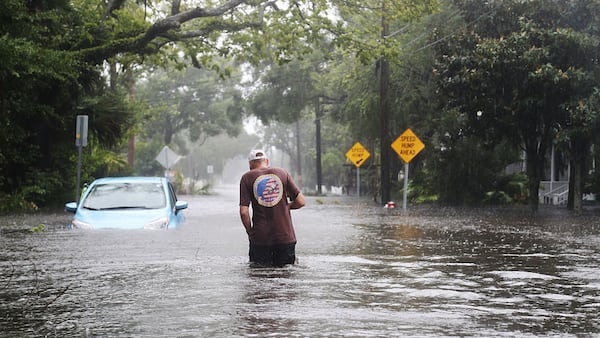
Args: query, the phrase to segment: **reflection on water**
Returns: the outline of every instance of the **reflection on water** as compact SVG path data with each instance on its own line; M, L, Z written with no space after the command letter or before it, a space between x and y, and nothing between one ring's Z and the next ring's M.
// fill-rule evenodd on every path
M570 216L565 210L544 210L535 217L517 210L465 210L441 209L387 210L337 198L309 199L308 207L293 212L299 241L297 246L298 264L280 269L250 267L247 261L247 241L237 213L237 193L233 189L214 196L188 197L187 224L175 231L74 231L65 229L69 215L44 215L4 218L0 222L0 335L9 337L28 336L303 336L410 337L470 336L503 337L592 336L600 333L600 221L594 210L583 216ZM45 228L44 232L31 232L41 222Z
M298 289L293 283L296 277L295 271L294 267L287 267L280 269L248 267L248 277L244 282L243 286L245 291L239 302L243 309L243 317L244 323L236 334L265 336L275 332L296 332L298 323L292 315L292 311L282 313L281 308L286 306L293 307L294 302L298 301Z

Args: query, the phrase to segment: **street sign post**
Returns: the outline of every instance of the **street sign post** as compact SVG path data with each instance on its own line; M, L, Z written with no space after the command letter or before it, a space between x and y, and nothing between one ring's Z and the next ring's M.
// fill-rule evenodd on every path
M80 196L80 190L82 153L82 147L87 146L88 124L88 115L77 115L76 124L76 138L75 143L78 148L78 163L77 172L76 193L76 197L75 201L79 204Z
M76 145L79 146L85 147L87 145L88 125L88 116L86 115L79 115L77 116L76 127Z
M353 147L349 149L346 153L346 157L357 167L357 196L360 200L360 166L370 157L370 153L358 142L356 142Z
M173 177L173 172L171 171L171 167L182 158L167 146L165 145L156 157L155 160L159 162L165 169L165 177L169 178L169 179Z
M398 155L403 159L405 163L409 163L419 152L423 150L425 146L421 140L415 135L413 131L409 128L400 135L391 145Z
M167 170L171 169L172 165L179 161L181 157L167 146L164 146L155 159L157 161Z
M352 148L351 148L346 152L346 156L357 168L361 166L364 162L364 161L370 157L370 153L359 142L356 142Z
M408 183L409 163L417 154L423 150L425 146L423 142L419 139L413 131L409 128L402 133L392 144L391 146L398 155L402 158L405 163L404 176L403 201L403 209L406 210L407 198Z

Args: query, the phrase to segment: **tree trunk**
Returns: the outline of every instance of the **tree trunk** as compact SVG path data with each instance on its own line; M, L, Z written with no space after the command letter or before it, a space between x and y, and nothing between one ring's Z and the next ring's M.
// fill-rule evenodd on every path
M575 188L574 189L575 178L575 174L574 176L575 171L573 170L575 161L572 159L570 159L569 162L571 169L569 172L568 179L568 192L567 209L570 210L574 210L574 194Z
M577 213L581 213L582 205L582 198L583 194L582 187L583 180L582 175L582 167L583 167L582 163L573 163L574 166L572 168L574 175L573 179L574 179L573 189L574 187L573 196L573 210ZM578 161L573 161L576 162Z
M579 138L574 138L571 143L571 158L570 162L571 166L569 188L569 197L568 208L578 213L580 213L582 209L583 189L584 177L586 169L586 165L587 151L589 147L587 142Z
M302 167L301 146L301 133L300 122L298 119L296 122L296 140L295 144L296 148L296 168L298 177L297 178L297 183L298 185L302 190L303 186Z
M318 97L316 104L316 117L315 121L316 135L316 167L317 193L319 196L322 195L322 166L321 151L322 153L321 144L321 122L322 114L320 102L321 97Z
M535 150L530 149L526 149L527 156L526 160L527 166L526 170L528 178L528 190L529 192L528 203L532 212L537 212L539 205L539 192L540 182L542 178L543 171L544 165L543 156L539 156L536 147Z

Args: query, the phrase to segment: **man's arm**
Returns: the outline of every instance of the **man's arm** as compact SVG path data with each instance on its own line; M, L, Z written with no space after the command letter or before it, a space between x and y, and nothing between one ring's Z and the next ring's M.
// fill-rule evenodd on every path
M292 209L298 209L304 207L306 203L303 194L300 192L293 201L289 204L289 208Z
M249 234L252 226L251 223L251 218L249 208L249 206L240 206L240 215L242 223L245 228L247 233Z

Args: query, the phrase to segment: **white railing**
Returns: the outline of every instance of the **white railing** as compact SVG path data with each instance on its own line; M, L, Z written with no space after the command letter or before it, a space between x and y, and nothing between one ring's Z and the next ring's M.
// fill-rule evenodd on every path
M540 203L546 204L557 205L562 205L567 203L568 199L568 194L569 186L568 181L540 181L539 199Z

